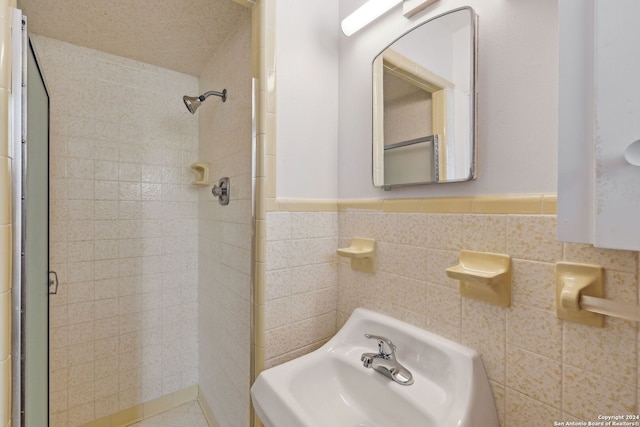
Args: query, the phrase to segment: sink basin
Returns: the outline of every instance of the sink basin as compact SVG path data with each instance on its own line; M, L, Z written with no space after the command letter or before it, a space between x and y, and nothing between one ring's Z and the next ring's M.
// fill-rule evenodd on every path
M253 405L265 427L425 427L499 427L495 404L481 359L476 351L429 332L387 316L358 307L334 337L318 350L291 361L264 371L257 378L251 389ZM401 385L372 369L365 368L359 357L365 352L376 352L378 343L364 337L366 333L384 336L394 341L398 361L413 374L413 385Z

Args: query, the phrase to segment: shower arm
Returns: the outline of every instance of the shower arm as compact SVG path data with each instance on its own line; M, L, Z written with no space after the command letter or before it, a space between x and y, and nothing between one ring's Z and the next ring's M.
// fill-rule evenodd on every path
M196 97L184 96L183 99L185 105L191 114L195 114L196 111L199 107L205 100L208 97L213 95L216 96L221 97L222 101L225 102L227 95L227 90L224 88L222 92L214 91L208 91Z
M221 97L222 101L226 103L226 98L227 90L225 89L224 88L222 92L214 91L210 91L206 92L198 97L198 98L201 102L205 100L208 97L213 95Z

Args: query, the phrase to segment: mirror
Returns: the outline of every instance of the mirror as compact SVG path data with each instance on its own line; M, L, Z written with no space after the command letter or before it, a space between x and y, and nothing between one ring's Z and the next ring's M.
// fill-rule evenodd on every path
M423 23L398 38L379 54L373 61L373 176L374 186L388 190L395 186L466 181L475 178L475 99L476 25L477 17L472 8L464 7L442 14Z

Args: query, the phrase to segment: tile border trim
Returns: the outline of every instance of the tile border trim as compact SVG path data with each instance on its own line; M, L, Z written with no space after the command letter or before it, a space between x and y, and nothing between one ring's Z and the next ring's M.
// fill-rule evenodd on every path
M151 417L189 402L199 400L199 385L194 385L147 402L140 404L134 406L118 412L95 420L83 425L82 427L124 427ZM214 423L211 427L218 427Z
M343 212L351 210L369 210L393 213L444 213L479 214L557 214L557 194L524 194L522 195L474 196L432 198L398 199L354 199L336 200L314 199L275 199L268 207L268 211L275 212L281 211L292 212Z
M209 426L212 427L220 427L220 425L215 418L214 414L204 396L199 386L198 387L198 396L197 400L202 411L206 419Z

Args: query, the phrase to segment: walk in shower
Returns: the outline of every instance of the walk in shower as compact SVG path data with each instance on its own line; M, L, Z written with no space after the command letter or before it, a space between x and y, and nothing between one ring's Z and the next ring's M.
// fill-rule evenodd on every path
M97 14L90 22L74 19L71 3L65 13L64 2L27 0L17 3L29 21L32 38L50 93L50 265L59 277L58 293L50 296L49 362L51 427L74 427L117 414L146 410L146 401L171 406L171 401L200 396L205 412L221 425L250 425L251 304L252 200L251 10L230 0L184 2L171 0L124 2L89 1L81 9ZM194 23L179 17L181 11L217 18L208 23L226 34L200 67L177 71L156 65L148 51L153 39L181 39L180 28ZM135 14L138 38L97 42L100 33ZM205 93L213 88L225 88L224 98L203 102L194 116L184 108L183 95ZM220 177L230 177L230 204L222 206L210 192ZM57 27L70 27L72 21L92 44L89 48L76 40L62 39ZM190 166L198 161L210 164L210 185L193 185L196 176ZM176 63L185 64L189 52L175 51ZM170 11L172 22L163 21L159 14L164 9ZM133 53L127 58L112 53L119 50ZM205 36L193 50L206 47Z

